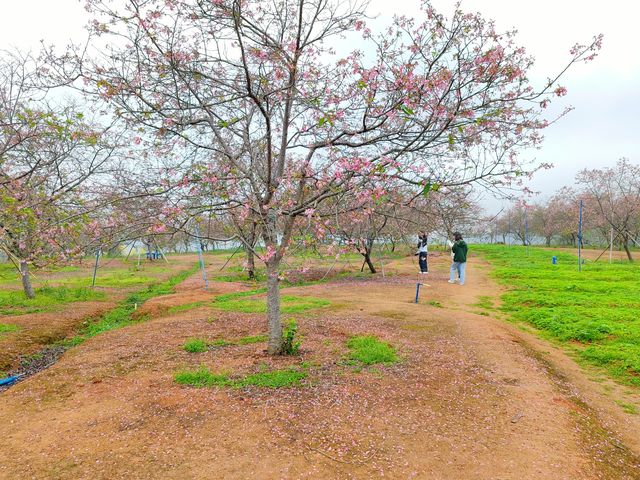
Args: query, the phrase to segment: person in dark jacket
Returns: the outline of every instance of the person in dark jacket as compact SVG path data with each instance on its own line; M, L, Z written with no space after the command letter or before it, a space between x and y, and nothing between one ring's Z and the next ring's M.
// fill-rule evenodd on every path
M449 283L456 283L457 280L461 286L465 284L465 274L467 257L468 247L462 236L459 232L454 232L454 242L451 246L452 256L452 262L450 270L450 276ZM457 272L458 279L456 279L456 274Z
M416 254L419 260L420 274L428 274L428 244L428 238L426 233L421 233L423 234L418 235L418 239L417 250Z

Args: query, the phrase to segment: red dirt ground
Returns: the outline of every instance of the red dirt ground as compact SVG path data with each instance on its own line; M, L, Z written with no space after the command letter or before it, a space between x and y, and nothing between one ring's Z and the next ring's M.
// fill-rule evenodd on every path
M203 292L197 274L186 281L174 295L157 298L142 307L155 316L150 321L102 334L67 352L56 365L24 381L0 395L0 478L105 479L204 479L289 478L336 479L403 478L430 479L639 479L637 416L626 416L560 351L498 319L476 313L478 296L497 296L501 290L487 277L488 265L472 257L464 287L446 284L447 256L434 256L420 305L412 304L416 278L410 258L385 266L397 276L372 280L336 280L330 283L287 289L286 294L311 295L331 300L334 306L296 317L305 341L300 357L272 358L264 353L265 344L231 346L195 355L180 349L188 337L232 339L264 332L262 315L220 313L205 306L172 315L167 312L171 306L208 300L217 294L247 288L241 284L213 283L211 292ZM177 385L172 380L174 371L206 365L213 371L245 373L309 362L309 376L304 387L273 390L196 389ZM396 346L403 360L399 364L360 370L344 362L346 339L355 334L374 334Z

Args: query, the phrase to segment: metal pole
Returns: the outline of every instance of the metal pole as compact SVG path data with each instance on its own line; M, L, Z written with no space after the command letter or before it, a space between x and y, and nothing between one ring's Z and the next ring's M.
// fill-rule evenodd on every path
M128 261L128 259L130 256L132 252L133 248L135 245L135 240L132 244L128 254L126 257L125 261Z
M529 256L529 249L528 230L528 213L525 206L524 214L525 216L525 239L526 251L526 255Z
M93 273L92 286L93 287L95 286L97 271L99 263L100 252L100 248L99 247L96 251L96 259Z
M582 234L583 212L583 202L584 201L580 200L579 213L578 237L578 247L579 267L579 271L581 271L582 260L581 256L582 246Z
M226 267L226 266L229 262L235 255L243 246L243 244L241 243L227 260L223 266L218 270L221 271Z
M167 264L169 263L161 248L158 245L155 241L156 249L161 255L161 256L163 259Z
M613 229L612 227L610 234L610 240L609 263L612 263L612 259L613 241L614 241L613 236Z
M415 302L417 305L419 298L419 293L420 285L421 285L418 281L416 285L416 291Z
M202 243L200 240L200 233L199 228L200 227L196 226L196 233L198 237L198 251L199 261L202 272L203 278L205 285L205 290L208 290L208 279L206 273L205 265L203 255L202 247Z

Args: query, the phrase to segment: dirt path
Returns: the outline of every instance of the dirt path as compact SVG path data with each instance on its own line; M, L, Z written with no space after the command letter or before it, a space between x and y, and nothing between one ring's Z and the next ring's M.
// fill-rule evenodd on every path
M179 347L189 337L232 339L263 332L263 316L217 312L206 306L168 315L170 306L208 300L212 295L245 288L237 283L216 284L212 293L201 293L195 275L175 295L159 298L145 307L158 316L148 322L100 335L67 352L55 366L25 381L0 396L0 478L185 479L303 478L324 479L372 478L589 479L640 479L638 459L619 439L601 427L601 415L577 394L574 382L520 332L501 321L477 313L476 303L483 296L495 297L499 290L486 276L487 269L478 259L470 263L468 284L463 287L446 283L447 257L435 258L419 305L413 304L416 276L409 258L385 266L400 276L372 281L336 281L326 284L289 289L287 293L331 299L334 307L297 317L304 339L304 349L300 358L270 358L263 353L264 344L230 346L200 354L188 354ZM192 389L174 384L171 375L180 368L204 365L215 371L253 372L262 368L277 368L304 363L311 366L306 388L269 390ZM345 340L353 334L374 334L397 346L403 360L396 365L359 370L344 362Z

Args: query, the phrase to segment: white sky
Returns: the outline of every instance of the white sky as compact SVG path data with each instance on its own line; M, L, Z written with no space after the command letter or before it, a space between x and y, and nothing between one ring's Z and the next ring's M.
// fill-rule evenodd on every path
M637 24L640 13L640 0L538 0L534 2L519 0L462 0L462 10L479 11L487 18L495 19L498 30L516 28L519 32L518 40L537 60L532 78L544 79L561 68L568 57L568 51L575 42L587 43L595 34L604 33L604 45L600 55L593 63L574 67L562 82L568 89L567 102L576 109L557 124L547 130L543 148L530 154L542 162L554 163L555 169L537 174L530 186L542 192L542 197L547 197L563 185L572 184L575 174L582 168L612 165L622 156L628 157L636 163L640 162L640 35ZM88 17L80 0L0 0L0 50L13 47L38 49L40 40L58 45L84 38L84 26ZM371 0L371 15L379 15L380 21L395 14L418 15L418 0ZM454 8L454 0L431 0L435 8L448 16ZM489 209L499 208L499 202L487 201Z

